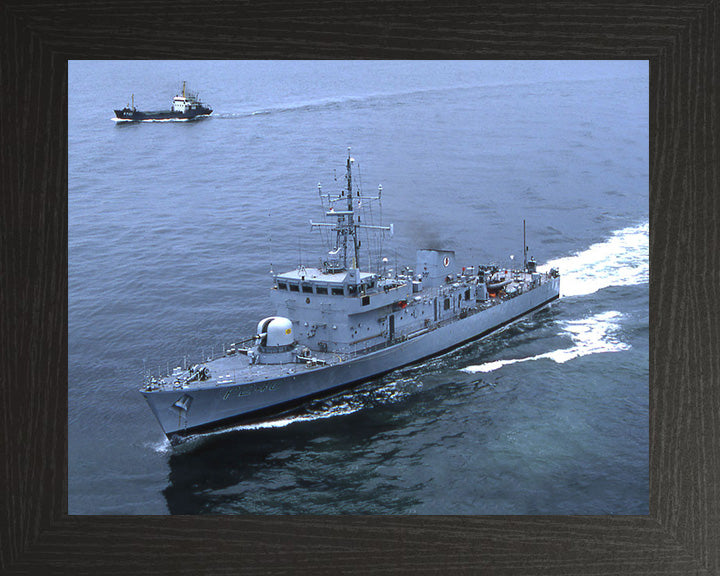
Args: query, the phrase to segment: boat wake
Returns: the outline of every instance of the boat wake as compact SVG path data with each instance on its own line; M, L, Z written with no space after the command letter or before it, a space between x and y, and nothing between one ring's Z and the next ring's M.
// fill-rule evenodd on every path
M359 411L363 407L342 403L338 403L335 405L329 405L326 410L317 409L310 412L251 424L242 425L228 429L225 431L246 430L257 430L271 428L283 428L292 424L304 422L309 422L331 417L347 415Z
M486 372L494 371L504 366L524 362L542 359L549 359L561 364L582 356L600 353L618 352L630 349L630 345L620 341L614 334L619 328L618 321L623 315L616 311L609 311L580 320L561 322L560 324L564 329L561 335L568 335L572 338L574 346L545 353L530 357L494 361L479 365L469 366L461 370L469 373Z
M213 115L216 118L230 120L244 119L259 116L298 112L309 112L320 111L330 109L338 109L345 105L354 103L359 104L363 99L332 100L328 99L315 102L311 102L294 105L270 107L257 110L232 113L221 113Z
M404 103L409 99L435 94L440 95L451 91L484 88L488 86L474 85L457 85L451 86L392 92L380 92L342 98L324 98L313 101L302 102L280 106L275 106L252 111L215 114L214 117L225 119L236 119L275 114L299 112L312 112L341 109L347 106L356 107L370 106L385 101L391 103L395 102Z
M556 86L558 81L529 82L526 80L502 82L465 83L427 88L382 92L375 92L344 97L331 97L308 101L268 107L256 110L250 110L232 113L216 113L213 117L224 119L241 119L256 116L297 112L312 112L341 109L347 106L356 107L372 106L379 103L396 104L404 104L414 99L429 96L446 99L448 93L466 90L480 90L487 96L497 93L500 97L508 87L531 87L544 84ZM585 82L597 82L602 80L598 78L583 80Z
M345 106L359 106L369 104L379 100L408 95L418 94L422 92L428 92L429 90L401 93L375 94L355 97L341 98L328 98L312 101L265 108L257 110L234 113L226 113L216 114L215 117L225 119L237 119L276 114L299 112L312 112L339 109Z
M151 450L159 454L163 454L167 453L172 450L172 445L168 439L164 435L161 439L155 442L147 442L143 445Z
M637 285L649 282L649 224L645 223L638 226L630 227L614 232L608 240L592 245L587 249L574 255L550 261L539 269L547 270L554 267L559 269L562 276L561 283L561 293L562 297L589 295L607 287Z

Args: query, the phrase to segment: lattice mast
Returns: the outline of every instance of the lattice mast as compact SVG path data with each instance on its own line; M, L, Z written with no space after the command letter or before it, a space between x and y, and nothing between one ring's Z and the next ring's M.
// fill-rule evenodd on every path
M353 194L352 175L352 165L354 161L350 154L350 148L348 148L348 155L346 163L346 180L347 188L338 195L323 194L319 183L318 190L322 200L327 200L329 207L325 212L325 216L338 218L335 224L326 222L320 223L310 222L312 227L329 227L335 234L335 246L329 253L329 261L325 263L325 268L334 271L348 270L348 248L351 247L353 253L352 268L360 268L360 244L358 236L358 229L363 229L392 232L393 226L386 226L367 224L362 224L359 213L356 218L355 202L356 198L360 204L372 201L381 201L382 191L382 184L378 188L378 195L374 197L364 196L359 189L357 195ZM344 209L336 210L334 206L336 202L346 203ZM342 265L338 258L342 253Z

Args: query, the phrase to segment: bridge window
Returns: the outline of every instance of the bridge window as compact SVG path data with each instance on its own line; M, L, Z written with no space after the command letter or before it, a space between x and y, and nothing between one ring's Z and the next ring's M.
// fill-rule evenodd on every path
M328 294L328 289L325 287L316 286L316 294Z
M295 284L291 284L289 285L290 291L299 292L299 285Z
M302 288L302 292L305 293L313 293L313 289L311 285L303 285Z
M340 296L344 295L343 287L342 289L341 287L339 288L335 287L331 289L331 294L334 295L340 295Z
M450 300L449 298L445 298L444 301L444 310L449 310L450 308Z
M277 284L278 288L283 290L287 290L287 284L283 282L278 282Z

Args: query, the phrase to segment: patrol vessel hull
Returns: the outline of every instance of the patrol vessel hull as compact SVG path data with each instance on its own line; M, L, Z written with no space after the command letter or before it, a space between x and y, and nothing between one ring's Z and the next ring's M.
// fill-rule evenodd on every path
M370 353L356 356L332 365L309 367L301 365L292 373L249 382L171 390L141 391L170 441L177 441L187 436L257 420L261 417L284 412L313 398L321 397L443 352L484 336L547 305L559 297L559 278L549 278L546 282L524 293L487 308L475 311L464 317L451 320Z

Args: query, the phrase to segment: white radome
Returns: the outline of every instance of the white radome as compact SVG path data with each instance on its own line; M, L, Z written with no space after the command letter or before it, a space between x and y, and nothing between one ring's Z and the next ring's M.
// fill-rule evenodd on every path
M266 345L270 347L291 345L294 340L292 329L292 321L284 317L275 316L263 319L258 324L257 330L258 336L264 332L267 334Z

